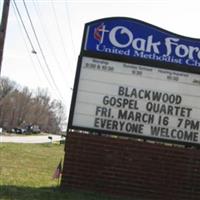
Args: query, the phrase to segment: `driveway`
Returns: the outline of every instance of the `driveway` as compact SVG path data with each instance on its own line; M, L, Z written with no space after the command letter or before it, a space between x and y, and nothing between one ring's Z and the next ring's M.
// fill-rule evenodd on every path
M0 143L47 143L54 142L66 139L58 135L48 134L50 135L46 135L42 136L44 135L40 136L42 135L36 136L1 136L0 134ZM49 139L50 136L53 139Z

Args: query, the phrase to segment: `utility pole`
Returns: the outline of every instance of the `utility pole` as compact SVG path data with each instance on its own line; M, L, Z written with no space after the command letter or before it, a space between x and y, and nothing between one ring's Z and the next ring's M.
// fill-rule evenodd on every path
M3 5L2 16L0 26L0 76L1 74L1 68L3 56L4 43L6 34L6 30L8 18L9 8L10 4L10 0L4 0Z

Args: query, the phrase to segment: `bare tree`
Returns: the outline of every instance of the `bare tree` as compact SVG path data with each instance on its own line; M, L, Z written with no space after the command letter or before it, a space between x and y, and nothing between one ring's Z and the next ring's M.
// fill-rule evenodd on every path
M11 81L7 78L1 77L0 82L0 100L1 100L7 95L17 88L17 84L13 81Z
M10 114L10 110L12 106L10 105L11 103L12 98L11 97L13 92L16 90L17 86L15 82L11 81L7 78L2 78L1 76L0 83L0 126L4 127L8 127L9 125L10 120L12 120L12 116L10 119L8 116Z
M13 82L6 78L2 78L0 84L1 82L0 93L0 126L9 130L15 127L24 127L28 125L39 125L42 130L48 132L57 132L61 130L61 125L65 119L65 115L64 106L61 101L55 100L51 100L48 94L47 90L41 89L37 89L36 93L34 94L26 87L20 89L15 82Z

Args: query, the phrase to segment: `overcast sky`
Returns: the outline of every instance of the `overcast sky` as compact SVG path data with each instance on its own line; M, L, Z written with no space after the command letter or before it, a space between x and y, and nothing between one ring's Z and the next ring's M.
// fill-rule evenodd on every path
M44 62L26 14L24 5L22 0L15 0L17 6L19 10L32 43L37 54L33 54L32 49L15 9L13 2L11 3L4 52L1 75L8 77L23 86L27 86L31 89L35 89L38 87L49 89L49 94L54 98L62 100L66 107L67 115L69 110L74 79L77 61L80 50L84 25L86 23L100 18L109 17L120 16L133 18L141 20L178 34L196 38L200 38L200 30L199 26L200 12L199 13L200 3L198 0L133 0L129 1L123 0L114 0L116 1L102 0L81 1L75 0L71 1L57 0L26 0L26 4L32 20L39 41L48 65L58 88L59 92L46 80L49 79L48 72ZM2 7L2 0L0 0L0 12ZM39 58L41 65L38 62Z

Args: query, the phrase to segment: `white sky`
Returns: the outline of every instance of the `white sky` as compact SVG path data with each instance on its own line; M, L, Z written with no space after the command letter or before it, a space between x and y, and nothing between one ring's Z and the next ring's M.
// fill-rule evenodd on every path
M200 38L200 30L199 26L200 12L199 13L200 3L198 0L136 0L129 1L123 0L93 0L89 1L81 0L66 1L62 0L25 0L42 48L51 71L61 94L59 95L55 88L53 89L50 87L37 61L37 56L31 53L32 50L22 27L19 23L14 12L13 3L11 3L4 52L1 75L8 77L23 86L27 86L31 89L36 89L37 87L48 88L50 95L54 98L59 99L61 95L65 105L68 114L70 106L71 96L73 84L77 61L80 50L84 26L85 23L101 18L119 16L134 18L147 22L178 34L196 38ZM22 0L15 0L22 16L35 49L45 71L47 72L38 47L32 31L30 28L30 24L26 15ZM2 0L0 0L0 12ZM55 19L55 14L57 17L57 22Z

